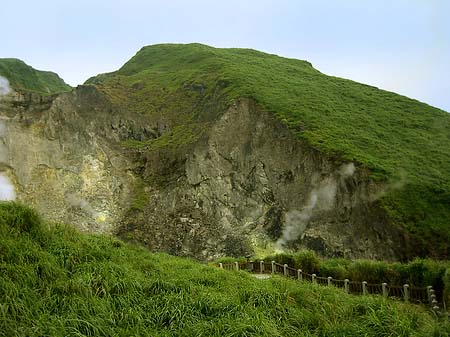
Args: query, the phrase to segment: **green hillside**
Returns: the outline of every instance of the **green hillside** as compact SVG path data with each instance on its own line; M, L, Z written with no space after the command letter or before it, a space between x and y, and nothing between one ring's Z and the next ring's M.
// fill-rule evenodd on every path
M425 308L387 300L380 297L346 295L341 290L277 278L266 281L256 280L244 272L238 273L229 272L188 260L161 254L150 254L143 248L131 246L110 237L79 234L69 227L60 225L52 227L42 222L35 212L18 204L2 202L0 208L0 336L218 336L449 336L450 327L447 321L434 318Z
M11 58L0 58L0 76L7 78L12 88L22 90L35 92L44 95L48 95L63 92L70 91L72 88L68 85L55 73L47 71L40 71L33 68L20 60Z
M154 141L128 144L137 147L151 149L165 147L174 148L196 140L210 121L236 98L245 97L254 99L265 109L272 112L298 136L326 154L343 161L353 161L361 167L369 169L374 180L387 182L392 188L380 201L393 222L407 229L414 238L418 255L428 252L441 257L448 256L450 237L450 143L450 115L446 112L409 98L366 85L320 73L305 61L284 58L248 49L218 49L199 44L179 45L166 44L144 47L118 71L93 77L86 83L94 84L122 108L171 121L174 131Z

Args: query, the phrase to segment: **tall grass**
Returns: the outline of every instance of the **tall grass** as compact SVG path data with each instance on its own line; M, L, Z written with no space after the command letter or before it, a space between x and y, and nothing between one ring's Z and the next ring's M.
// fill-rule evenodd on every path
M420 308L387 301L378 297L357 297L346 295L338 289L322 288L309 284L301 284L277 277L267 281L256 280L246 273L231 273L186 259L177 258L164 254L151 254L142 248L129 245L110 237L80 234L68 226L60 225L47 227L32 210L14 203L0 203L0 322L0 336L362 336L448 336L449 326L447 322L438 320Z

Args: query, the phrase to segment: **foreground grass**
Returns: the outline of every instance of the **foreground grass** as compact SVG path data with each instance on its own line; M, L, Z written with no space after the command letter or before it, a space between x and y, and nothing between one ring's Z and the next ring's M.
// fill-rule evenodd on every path
M228 272L191 261L162 254L151 254L142 248L131 246L106 236L83 235L66 226L46 227L31 209L11 203L1 203L0 208L0 336L362 336L448 336L450 326L446 322L437 320L421 308L385 300L380 297L359 297L349 296L338 290L276 278L260 282L244 272L238 273Z

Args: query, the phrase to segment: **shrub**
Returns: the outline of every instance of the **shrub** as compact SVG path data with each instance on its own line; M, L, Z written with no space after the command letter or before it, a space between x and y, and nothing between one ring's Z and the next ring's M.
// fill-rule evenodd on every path
M294 253L293 256L294 264L296 269L301 269L306 272L309 273L318 273L320 269L320 261L318 257L314 251L308 250L301 250L301 251Z
M375 283L388 282L388 264L384 262L379 261L363 260L357 260L349 264L347 271L347 278L356 281L366 281L370 283Z
M347 278L347 270L348 266L351 262L350 260L342 259L323 259L320 263L320 267L319 274L326 277L330 276L334 278L335 279L343 279Z
M275 255L264 260L270 261L274 261L280 264L287 264L290 266L297 268L296 264L292 255L291 254L283 253L279 253Z

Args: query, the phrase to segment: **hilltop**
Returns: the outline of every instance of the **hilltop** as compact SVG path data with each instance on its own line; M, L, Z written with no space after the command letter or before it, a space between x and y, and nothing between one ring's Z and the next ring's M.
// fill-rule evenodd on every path
M43 95L49 95L57 93L70 91L72 88L67 84L54 72L37 70L27 64L21 60L12 58L0 58L0 76L7 78L12 88L16 90L21 90L33 92Z
M424 308L387 300L379 296L352 296L332 287L324 287L277 278L265 281L256 280L245 272L233 273L192 261L163 254L151 254L143 248L130 245L108 236L80 234L69 226L47 224L32 210L22 205L2 202L0 206L0 309L0 335L49 336L232 336L240 335L253 336L361 336L448 336L448 322L436 320Z
M164 44L144 47L135 56L116 72L105 74L89 79L86 83L96 84L115 93L122 104L143 114L155 114L156 99L161 98L160 90L165 89L168 97L188 87L201 92L203 101L210 99L228 105L235 99L244 97L254 99L267 110L275 114L294 131L299 138L308 140L310 144L330 155L338 155L344 160L355 161L372 169L374 178L398 177L400 170L413 182L421 182L437 188L450 189L450 175L446 174L450 165L450 159L446 154L450 143L450 114L419 101L352 81L322 74L306 61L285 58L249 49L221 49L198 44L180 45Z

